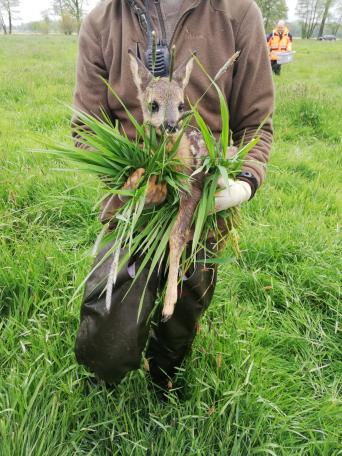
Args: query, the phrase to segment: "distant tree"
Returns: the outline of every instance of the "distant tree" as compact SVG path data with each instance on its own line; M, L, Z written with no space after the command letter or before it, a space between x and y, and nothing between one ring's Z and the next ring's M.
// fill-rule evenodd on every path
M41 22L40 29L41 29L40 33L47 34L49 33L51 25L50 12L48 9L41 12L42 17L42 21L39 22Z
M64 1L62 0L52 0L52 9L56 16L61 17L64 11Z
M49 30L46 23L42 20L40 21L36 21L29 23L29 27L30 31L35 33L44 34L44 35L49 33Z
M301 21L302 31L302 38L309 39L313 36L315 29L322 19L324 13L325 5L326 0L298 0L296 8L296 12Z
M53 0L52 4L55 13L61 18L62 24L62 28L67 26L71 24L71 17L76 24L77 31L79 31L83 17L84 13L84 7L88 0Z
M2 14L1 9L0 11L0 25L3 30L3 33L6 34L7 34L7 29L5 21Z
M339 0L335 5L335 7L332 12L331 19L331 30L333 35L337 36L340 28L342 25L342 0Z
M44 19L40 21L23 22L17 25L16 24L15 30L22 33L32 33L32 32L44 34L49 33L53 31L55 32L59 32L60 30L60 25L58 21L55 21L50 18L48 29L48 31Z
M287 19L287 13L288 9L285 0L256 0L257 3L261 10L264 19L264 23L266 31L268 31L281 19Z
M74 32L78 31L78 26L74 18L67 12L64 12L62 16L60 25L61 27L62 32L67 35L71 35Z
M18 6L20 5L20 0L0 0L0 9L3 13L4 14L1 14L2 21L1 19L2 24L6 24L4 20L3 15L6 15L8 19L8 33L12 35L13 23L13 19L15 14L16 14ZM4 25L2 25L4 32L5 30Z
M300 22L296 20L297 21L292 21L287 24L290 31L293 36L300 36L301 34L301 26Z
M77 26L78 31L79 31L83 17L84 13L84 7L87 2L87 0L65 0L67 7L68 11L75 20L76 20Z
M52 7L55 14L60 20L59 24L61 32L67 35L70 35L77 30L77 26L75 21L69 12L68 5L66 0L52 0Z
M325 0L324 10L319 29L318 36L322 36L324 33L324 29L329 13L335 2L335 0Z

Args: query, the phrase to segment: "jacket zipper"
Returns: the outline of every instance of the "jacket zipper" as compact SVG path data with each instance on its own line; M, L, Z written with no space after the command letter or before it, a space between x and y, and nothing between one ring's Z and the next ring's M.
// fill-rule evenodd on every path
M175 33L180 23L184 18L191 10L196 8L194 6L185 11L176 23L176 24L171 35L170 41L171 42L167 43L166 30L160 3L160 0L154 0L154 2L156 6L158 17L161 29L163 40L164 43L171 47L171 44L174 38Z

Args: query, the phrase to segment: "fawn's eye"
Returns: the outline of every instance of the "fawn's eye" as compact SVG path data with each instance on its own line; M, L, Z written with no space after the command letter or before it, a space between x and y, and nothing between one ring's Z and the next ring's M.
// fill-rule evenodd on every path
M182 102L181 102L178 107L179 112L183 112L185 108L185 104Z
M159 111L159 104L155 101L151 101L153 102L149 103L149 109L151 113L155 113Z

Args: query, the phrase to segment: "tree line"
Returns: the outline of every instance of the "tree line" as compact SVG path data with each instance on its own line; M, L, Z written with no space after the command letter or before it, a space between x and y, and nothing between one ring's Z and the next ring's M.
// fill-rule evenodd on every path
M11 34L13 29L13 21L15 18L18 11L17 10L20 4L20 0L0 0L0 25L5 35L6 33Z
M342 24L342 0L297 0L296 13L300 21L302 38L310 39L317 32L319 36L323 35L327 24L334 35L337 35ZM42 12L42 19L33 23L28 24L31 31L43 33L48 33L52 30L58 30L65 34L71 34L79 31L84 14L84 9L88 0L50 0L50 8ZM263 14L265 28L266 32L270 32L274 27L279 19L286 19L288 11L286 0L256 0ZM0 0L0 27L5 34L11 34L13 29L13 21L18 15L18 10L20 6L20 0Z
M57 25L60 31L65 34L71 34L79 31L84 14L84 9L88 0L50 0L50 7L42 12L42 20L27 24L31 30L43 33L48 33L53 25ZM19 15L20 0L0 0L0 26L2 29L4 34L11 34L13 30L13 20Z
M296 13L300 19L301 23L301 30L302 38L309 39L313 37L316 31L317 31L318 36L323 36L325 28L328 22L329 22L332 29L332 33L336 36L342 24L342 0L299 0L297 3Z
M301 32L302 38L309 39L313 37L316 31L318 36L323 36L326 25L329 23L331 31L336 36L342 24L342 0L297 0L296 13L299 19L301 26ZM261 10L263 15L266 32L270 32L277 23L279 19L286 19L288 10L285 0L255 0Z

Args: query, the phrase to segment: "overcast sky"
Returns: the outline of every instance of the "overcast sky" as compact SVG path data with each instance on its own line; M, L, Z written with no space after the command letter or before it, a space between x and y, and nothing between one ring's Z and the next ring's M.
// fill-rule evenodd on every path
M20 20L15 22L26 22L33 21L41 19L41 11L48 9L50 7L51 1L49 0L21 0L20 13ZM294 13L295 7L297 0L286 0L289 8L289 20L293 19L295 15ZM89 10L95 6L98 2L98 0L88 0L87 5L87 9Z

